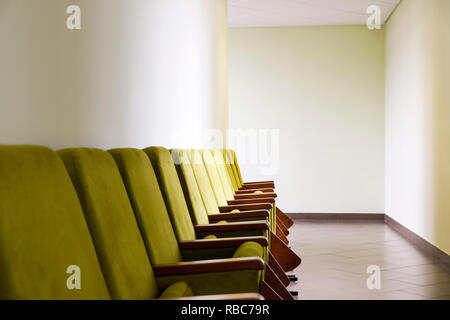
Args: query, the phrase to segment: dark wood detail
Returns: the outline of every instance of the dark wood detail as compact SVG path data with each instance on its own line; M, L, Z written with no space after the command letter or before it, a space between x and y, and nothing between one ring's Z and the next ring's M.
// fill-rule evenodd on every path
M269 223L266 221L252 221L248 222L246 221L244 222L236 222L230 223L218 224L198 225L194 227L196 233L204 233L225 232L237 231L260 230L269 230Z
M235 197L236 200L243 199L263 198L277 198L277 194L272 192L273 193L268 193L256 194L252 193L246 194L236 194Z
M265 280L270 287L284 300L294 300L294 299L285 286L276 275L272 269L268 266L266 266L265 279Z
M245 184L239 189L242 190L247 189L264 188L273 188L275 187L273 183L258 183L256 184Z
M265 281L263 281L262 284L262 295L264 296L265 300L273 300L271 301L279 300L283 300Z
M269 183L274 184L276 183L273 181L258 181L256 182L244 182L243 185L258 184L264 183L265 184Z
M294 223L293 219L292 219L281 210L277 207L276 208L276 216L280 218L283 221L284 225L288 228L292 227Z
M258 217L267 218L270 214L269 210L268 210L262 209L264 210L251 210L243 211L235 213L223 213L219 214L211 215L208 216L210 221L217 221L233 219L238 219L249 218Z
M258 189L249 189L239 190L235 191L235 194L247 194L251 193L252 194L256 191L262 191L264 193L274 193L274 189L272 188L262 188Z
M290 280L282 268L279 264L277 260L276 260L271 252L269 252L268 263L268 264L280 280L286 287L290 284Z
M225 248L230 247L237 247L247 242L252 241L258 243L262 246L268 246L268 241L266 237L262 236L254 236L252 237L242 237L226 238L210 239L206 239L187 241L179 242L178 245L180 250L203 249Z
M234 294L216 295L196 296L180 298L164 299L160 299L163 300L212 300L233 301L243 300L246 301L257 301L264 300L264 298L261 294L255 293L241 293L239 294Z
M257 257L252 257L250 258L240 258L224 259L206 260L190 262L184 262L168 265L161 265L153 266L153 271L156 276L171 276L189 274L220 272L248 270L263 270L265 266L264 260Z
M435 257L438 259L450 270L450 255L449 255L415 233L401 224L399 222L387 215L385 215L384 218L385 223L400 234L403 237L418 247L426 253Z
M284 233L281 229L279 225L277 223L276 228L276 234L287 246L289 243L289 241Z
M284 223L278 215L276 215L276 221L277 227L278 225L283 232L285 236L288 236L290 233L288 229L284 224Z
M268 210L272 209L272 204L270 203L257 203L255 204L247 204L233 205L223 206L219 207L219 211L222 212L229 212L235 210L256 210L263 209Z
M271 231L271 238L270 236L271 244L271 251L274 257L278 262L285 272L288 272L293 270L301 264L301 258L297 255L275 234Z
M261 203L274 203L276 199L272 198L264 197L266 198L247 199L233 200L229 200L227 201L229 205L250 204Z

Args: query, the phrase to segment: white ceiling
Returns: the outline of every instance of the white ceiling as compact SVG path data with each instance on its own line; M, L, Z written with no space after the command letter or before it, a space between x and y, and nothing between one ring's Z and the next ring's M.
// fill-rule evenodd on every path
M252 27L275 26L296 26L329 25L365 24L369 15L365 12L370 5L376 5L380 7L381 11L382 23L384 23L398 4L400 0L228 0L229 4L229 23L230 27Z

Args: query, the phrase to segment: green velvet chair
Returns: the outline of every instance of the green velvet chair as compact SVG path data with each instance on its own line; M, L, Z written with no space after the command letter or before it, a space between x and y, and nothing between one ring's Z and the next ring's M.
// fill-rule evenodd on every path
M208 221L205 216L212 217L210 216L218 217L222 216L226 217L236 215L240 221L247 221L255 219L264 219L268 218L268 211L264 217L253 214L258 210L250 211L242 211L235 213L223 213L221 214L213 193L211 184L199 152L194 150L187 150L173 149L171 152L188 205L193 221L202 219L201 223L207 223ZM291 269L296 267L299 262L299 258L288 247L281 243L276 243L282 241L270 231L265 234L271 243L275 243L275 246L268 251L266 256L266 260L282 282L286 285L290 283L289 279L284 273L284 269ZM284 263L279 264L278 258ZM210 223L215 223L210 219ZM231 221L236 221L236 219L231 219ZM288 260L285 258L291 256ZM203 202L199 200L201 198ZM208 215L212 212L212 215Z
M61 160L55 152L45 147L31 146L0 146L0 299L106 299L110 298L83 213L74 188ZM70 274L66 273L68 266L77 265L81 270L81 290L69 290L67 284Z
M237 159L236 154L233 150L229 149L222 149L223 156L228 170L230 179L234 181L234 186L233 184L236 199L249 194L258 194L259 197L265 197L265 194L269 193L273 193L275 186L273 181L250 182L244 183L243 181L241 172L238 163ZM293 220L277 207L275 207L277 216L281 221L286 228L292 227L294 223Z
M278 196L273 192L266 192L259 190L246 194L236 194L236 190L233 187L233 183L226 166L226 158L223 150L205 150L203 153L204 162L209 161L214 165L208 165L208 172L214 169L218 173L209 177L212 179L218 179L223 187L224 196L229 204L241 204L264 203L268 203L272 204L272 212L271 217L272 229L287 245L289 242L286 236L290 233L281 218L276 212L275 198Z
M211 259L242 258L242 257L261 256L261 246L256 243L249 242L249 238L236 238L218 239L214 237L207 237L199 240L177 241L157 179L149 159L143 151L135 149L114 149L109 151L115 160L121 174L148 252L154 268L164 264L175 264L184 261ZM212 226L218 228L243 225L247 230L251 223L232 223L228 224ZM207 224L193 228L204 227L208 228ZM256 241L260 241L262 237L256 237ZM231 230L235 228L225 228ZM215 228L211 229L216 232Z
M235 200L233 191L229 182L224 176L226 173L226 168L224 171L224 165L223 157L219 156L222 160L220 165L217 165L216 160L213 154L210 150L198 150L201 154L203 162L205 168L217 201L219 206L234 205L247 205L251 204L257 206L269 205L270 211L270 224L272 232L276 232L275 205L275 198L269 198L245 199Z
M201 181L205 194L201 192L190 161L189 150L173 149L171 153L187 204L194 225L199 226L209 225L215 223L223 224L224 223L240 221L252 221L247 223L229 223L226 227L231 228L235 226L243 225L247 226L247 233L242 235L259 235L268 236L268 222L269 210L254 210L249 213L249 217L242 216L247 212L221 214L219 208L216 203L209 180L205 177L206 173L203 174L204 179ZM252 234L249 233L251 226L264 226L264 228L255 228ZM228 235L220 235L222 237ZM206 207L205 203L209 204Z
M59 151L77 192L88 224L110 294L113 299L152 299L157 297L164 298L176 298L185 296L236 293L259 292L260 288L259 277L265 265L261 258L249 258L235 259L195 262L178 262L180 252L168 252L162 257L163 261L172 262L152 268L147 250L123 181L114 159L108 152L96 149L79 148L81 149L67 149ZM159 240L158 244L164 251L174 244L168 236Z
M223 149L224 156L226 163L230 165L233 172L233 175L236 181L236 186L237 184L238 189L245 189L247 185L247 189L256 189L260 188L267 189L274 189L275 185L273 181L268 181L248 182L244 182L242 176L240 168L238 164L236 155L234 151L230 149Z
M210 218L227 220L236 219L245 220L250 218L255 219L265 219L269 221L270 211L272 205L268 203L238 204L229 205L224 195L220 182L216 184L218 188L214 188L204 164L202 155L199 150L185 150L184 152L188 155L188 159L196 180L206 211Z
M259 202L268 203L272 206L270 218L272 234L271 239L272 251L278 263L282 266L285 271L291 271L302 263L300 257L286 246L289 242L286 236L289 234L288 228L286 227L283 219L285 215L276 207L275 202L276 194L269 191L261 194L263 198L259 198L260 195L248 194L233 194L232 184L228 175L229 170L226 169L227 157L225 153L221 150L204 150L201 152L204 165L206 167L211 184L223 201L224 198L230 205L241 204L258 204ZM235 197L235 200L226 200ZM228 193L224 190L228 189Z

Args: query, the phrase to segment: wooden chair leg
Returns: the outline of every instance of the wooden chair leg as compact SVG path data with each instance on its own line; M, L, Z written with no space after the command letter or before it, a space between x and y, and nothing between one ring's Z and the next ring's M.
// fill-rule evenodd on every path
M289 244L289 241L281 229L280 226L277 225L276 228L276 234L286 245Z
M294 222L293 220L277 207L276 209L276 213L280 218L283 222L287 228L289 228L293 226Z
M291 282L289 278L284 271L271 252L269 252L269 260L268 258L270 268L271 268L283 284L287 287L290 283Z
M263 281L262 286L262 295L265 299L266 300L283 300L265 281Z
M294 299L290 293L283 284L273 271L268 265L266 265L265 280L270 287L284 300L294 300Z
M301 258L292 251L275 233L271 232L271 238L270 236L271 246L271 252L285 272L291 271L297 267L301 264Z

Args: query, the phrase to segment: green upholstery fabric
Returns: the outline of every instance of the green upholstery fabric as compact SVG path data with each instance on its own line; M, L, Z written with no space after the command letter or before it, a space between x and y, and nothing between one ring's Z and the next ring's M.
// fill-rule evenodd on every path
M179 180L178 179L174 162L168 150L161 147L151 147L144 150L150 158L163 194L163 196L166 200L166 205L168 208L172 201L173 202L185 201ZM178 203L174 203L172 206L172 212L169 211L174 229L182 230L187 227L182 224L188 224L188 227L193 229L192 222L186 205L183 206ZM188 237L182 238L177 237L179 241L192 240L196 240L196 235L194 231L192 236L188 235ZM205 252L208 250L204 250L206 259L209 256L214 255L214 251L221 251L216 248L210 252ZM262 253L257 257L265 257ZM177 162L181 159L176 158ZM209 240L214 237L208 237ZM262 246L260 251L263 252ZM178 193L178 197L174 196ZM252 256L255 252L251 252Z
M215 161L213 156L209 150L203 150L202 153L203 160L211 185L212 185L215 197L219 206L225 206L228 204L223 185L219 176L219 173L216 166Z
M197 185L201 194L206 210L208 214L220 214L218 207L219 205L215 195L205 167L203 161L202 155L200 151L196 150L187 150L188 154L190 158L190 162L196 179Z
M111 295L113 299L150 299L158 297L158 289L145 247L130 203L118 169L114 160L108 152L96 149L68 149L59 151L59 155L63 160L75 186L88 224L105 278Z
M193 292L189 286L186 282L181 281L175 283L171 285L161 294L160 299L171 299L176 298L189 297L193 296Z
M109 295L83 213L74 188L61 160L55 152L45 147L29 146L0 146L0 299L109 299ZM81 269L81 290L68 290L67 281L70 275L65 272L70 265L78 265Z
M236 251L233 256L233 258L240 258L252 256L257 256L262 257L263 255L263 249L258 243L249 241L240 246Z
M235 178L238 183L239 188L242 187L243 183L244 183L242 177L240 169L238 165L237 158L235 153L234 150L228 149L226 151L230 160L232 159L232 167L235 177Z
M215 161L216 167L219 174L219 177L222 183L226 199L229 200L234 200L234 189L233 189L231 181L227 171L224 159L223 154L220 150L213 150L211 152Z
M156 177L149 159L145 153L141 150L135 149L115 149L109 151L115 160L120 172L135 214L145 244L150 257L150 261L155 265L176 263L182 260L178 245Z
M194 229L184 195L170 152L166 149L162 147L151 147L144 150L148 156L151 162L164 198L167 209L178 241L194 240L196 237Z
M195 225L204 225L209 224L208 214L205 208L201 194L199 190L193 170L188 156L187 151L176 149L171 150L172 158L176 168L180 182L182 187L192 220Z
M173 283L179 281L185 281L196 295L226 294L239 293L260 292L260 280L263 274L260 270L241 270L243 271L221 272L217 272L197 274L158 277L157 279L159 288L163 288L167 287Z
M233 190L235 191L239 189L240 187L239 183L236 178L233 169L233 165L234 159L230 156L229 155L227 150L222 149L222 150L219 151L222 152L222 155L225 163L226 169L232 185Z

